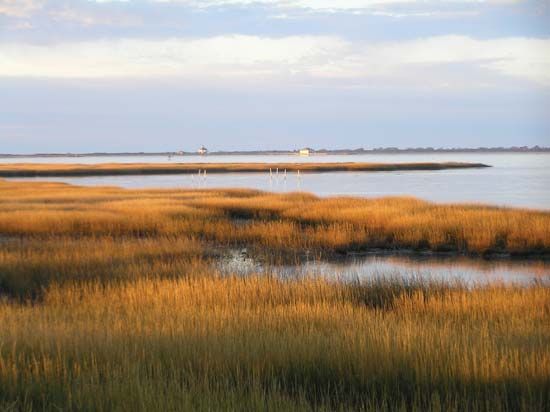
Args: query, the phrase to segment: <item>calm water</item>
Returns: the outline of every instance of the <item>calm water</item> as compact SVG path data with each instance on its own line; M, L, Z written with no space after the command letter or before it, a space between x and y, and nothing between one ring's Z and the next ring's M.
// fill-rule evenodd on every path
M208 175L205 179L190 175L93 177L69 178L17 179L60 181L81 185L112 185L130 188L140 188L239 187L281 192L297 190L311 192L322 196L339 195L374 197L393 195L406 195L439 202L471 202L509 206L550 209L550 154L420 154L317 156L304 157L283 155L259 156L179 156L171 158L154 156L132 157L88 157L0 159L1 163L22 162L47 163L72 163L143 162L147 163L168 162L176 163L205 162L369 162L385 163L406 162L438 162L453 161L488 163L493 168L457 170L401 172L357 172L315 173L303 174L299 179L295 173L289 173L285 178L282 172L270 180L269 173Z
M538 281L550 285L550 262L536 261L486 260L453 256L443 257L371 256L353 257L331 262L317 261L312 261L297 265L263 267L261 263L251 258L243 256L236 251L220 263L221 269L226 273L233 273L244 275L255 273L270 273L285 278L297 278L311 276L344 281L364 280L382 277L387 278L416 279L430 279L436 281L453 282L458 281L468 285L479 284L502 283L528 285Z
M16 180L54 180L80 185L112 185L130 188L185 188L242 187L281 192L301 190L315 193L322 196L343 195L374 197L393 195L406 195L439 202L471 202L531 208L550 209L550 154L400 154L387 155L313 156L309 157L289 156L189 156L172 158L147 156L143 157L30 158L0 159L2 163L22 162L43 163L123 163L194 162L350 162L434 162L457 161L490 164L493 168L437 171L354 173L348 172L303 174L301 178L289 173L285 178L282 172L270 179L269 173L208 175L205 179L196 175L135 176L25 179ZM457 279L467 283L510 282L524 284L532 283L536 279L550 283L550 262L516 261L490 261L457 257L441 258L415 258L400 256L377 256L357 257L335 262L309 262L302 265L264 268L260 263L236 254L223 262L223 269L233 273L248 273L268 270L284 277L307 276L311 275L347 280L386 276L406 278L417 277L451 281Z

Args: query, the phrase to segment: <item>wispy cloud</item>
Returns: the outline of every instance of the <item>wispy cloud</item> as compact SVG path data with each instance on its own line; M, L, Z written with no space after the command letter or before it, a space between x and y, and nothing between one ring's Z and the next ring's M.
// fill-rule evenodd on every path
M0 0L0 15L5 15L19 18L26 17L33 12L42 8L45 0Z
M353 10L375 8L391 5L424 5L429 4L434 5L447 4L445 5L453 4L457 5L464 4L511 4L523 2L520 0L437 0L439 1L431 0L340 0L336 1L332 0L150 0L159 3L176 3L185 4L196 7L205 7L235 5L240 5L244 6L261 4L283 8L304 8L316 10ZM103 2L110 1L121 1L119 0L98 0Z
M0 45L0 75L9 76L84 77L132 76L188 76L199 77L222 76L241 77L270 75L295 70L305 70L308 66L325 62L333 56L341 55L347 44L338 38L317 36L286 37L277 39L252 36L233 35L202 39L181 39L145 40L128 39L85 42L71 42L48 46L9 44Z
M148 0L160 4L177 4L199 9L238 7L255 7L260 6L269 8L281 12L272 14L274 18L288 19L310 13L344 13L358 15L365 14L396 18L441 18L474 16L478 15L482 7L498 6L498 7L514 5L523 3L528 0L336 0L206 0ZM110 1L121 1L119 0L98 0L103 2Z
M355 14L360 13L385 13L389 16L407 17L405 16L428 17L439 15L445 16L452 15L462 15L466 13L475 13L479 7L488 6L507 6L523 3L527 0L336 0L213 0L149 0L158 3L167 3L180 4L196 8L226 7L233 6L243 7L250 6L262 6L285 10L289 13L293 10L303 10L320 13L335 13L350 12ZM102 0L106 1L118 1L116 0Z
M334 36L293 36L273 38L255 36L234 35L199 39L178 38L155 40L125 39L110 41L70 42L47 46L38 45L0 44L0 76L69 77L154 77L173 76L197 80L220 79L312 79L355 80L382 79L401 83L452 84L457 81L453 76L453 66L464 65L480 72L511 76L543 85L550 85L550 39L514 38L479 40L463 36L440 36L397 42L353 42ZM468 78L467 83L474 85L487 81L488 75L482 78Z
M139 25L142 20L137 17L120 13L111 14L105 13L100 10L89 10L75 7L66 6L50 10L48 14L55 22L68 22L84 26L107 25L115 25L119 27Z

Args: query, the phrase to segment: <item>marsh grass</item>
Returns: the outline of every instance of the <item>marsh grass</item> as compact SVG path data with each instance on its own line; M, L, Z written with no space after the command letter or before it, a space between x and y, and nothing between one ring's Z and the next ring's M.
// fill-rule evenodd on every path
M245 247L255 255L273 263L298 261L303 254L319 257L377 248L389 250L406 249L421 251L449 251L465 254L488 255L496 253L515 255L549 254L550 248L550 213L546 212L472 205L439 205L412 198L361 199L353 198L320 198L306 193L274 194L249 190L129 190L105 187L84 188L58 183L28 183L0 181L0 293L26 298L26 294L36 297L51 282L94 279L130 279L141 276L144 267L153 272L171 275L191 272L184 267L196 268L228 248Z
M115 188L81 188L69 185L0 182L0 410L90 411L249 410L346 411L546 411L550 402L550 288L539 283L526 287L500 285L469 287L418 280L377 279L365 282L338 283L312 277L285 281L269 275L240 277L219 274L213 261L227 247L244 246L253 252L278 257L312 251L323 253L370 247L427 247L436 251L441 244L461 252L482 253L495 249L515 253L549 250L549 213L478 206L437 205L406 197L371 200L342 198L322 199L306 194L275 195L245 190L122 190Z
M373 247L391 249L402 248L457 251L463 253L483 254L498 252L515 254L548 253L550 249L550 212L502 208L479 205L443 205L405 197L391 197L378 199L340 198L320 198L306 193L274 194L249 190L129 190L102 187L88 188L49 183L28 183L0 181L0 232L4 237L31 236L131 236L135 237L184 236L226 244L245 244L270 249L303 250L307 249L331 252L369 249Z
M368 284L346 285L319 280L283 281L268 277L201 277L176 279L146 279L102 285L92 282L49 287L41 305L4 303L0 305L0 405L12 405L14 409L79 410L373 410L507 410L544 411L550 401L550 350L550 289L539 286L520 288L494 286L472 290L459 287L379 281Z
M439 163L428 162L416 163L373 163L351 162L330 163L326 162L318 163L310 162L304 163L209 163L118 163L92 164L63 164L31 163L0 164L0 177L29 177L80 176L138 175L183 174L191 174L196 173L200 170L210 173L252 173L285 171L318 172L359 171L371 172L382 171L442 170L447 169L480 168L489 166L478 163L445 162Z

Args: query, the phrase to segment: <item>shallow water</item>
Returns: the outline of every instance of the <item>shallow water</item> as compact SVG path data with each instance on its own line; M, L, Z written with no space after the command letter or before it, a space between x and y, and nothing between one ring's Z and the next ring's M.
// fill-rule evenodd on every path
M550 262L545 261L509 260L487 260L453 256L443 257L379 256L381 255L358 256L332 261L325 261L313 260L294 265L263 265L261 262L235 251L220 262L220 267L223 272L229 274L248 275L254 273L269 273L284 278L321 277L333 280L350 281L380 278L413 279L421 279L447 282L452 283L458 281L466 285L499 283L527 285L539 282L550 284Z
M437 162L458 161L490 164L492 168L436 171L303 173L299 180L296 174L287 173L286 180L282 172L270 178L269 173L208 175L205 179L196 175L136 176L18 179L14 180L59 181L80 185L111 185L132 188L191 188L242 187L281 192L301 190L324 196L341 195L376 197L391 195L406 195L439 202L470 202L550 210L550 154L477 154L463 154L421 154L318 156L303 157L295 156L189 156L168 158L151 156L139 157L32 158L0 159L2 163L21 162L64 163L151 162L355 162L393 163L402 162ZM297 265L263 267L261 263L237 253L222 262L222 269L227 272L245 274L256 272L270 272L283 277L318 276L344 280L367 279L379 276L410 279L419 277L447 281L459 280L468 283L489 283L496 282L528 284L535 280L550 282L550 262L470 259L462 257L363 256L328 262L312 261Z
M32 178L15 180L35 180L60 181L80 185L111 185L129 188L210 188L229 187L252 188L276 192L299 191L311 192L321 196L340 195L371 197L402 195L411 196L438 202L470 202L507 206L550 209L550 153L538 153L484 154L480 153L424 154L329 155L304 157L283 155L259 156L176 156L171 158L154 156L130 157L88 157L0 159L0 162L66 163L149 162L184 162L364 162L385 163L408 162L444 162L453 161L483 163L494 166L490 168L433 171L365 172L302 173L300 178L294 173L288 173L286 179L282 171L271 178L268 173L235 174L210 174L205 178L194 175L115 176L66 178Z

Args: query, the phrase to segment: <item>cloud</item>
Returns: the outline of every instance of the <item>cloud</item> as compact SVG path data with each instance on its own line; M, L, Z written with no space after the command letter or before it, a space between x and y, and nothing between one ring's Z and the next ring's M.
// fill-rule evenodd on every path
M494 75L509 76L550 86L550 39L514 38L479 40L464 36L440 36L397 42L351 42L335 36L292 36L276 38L237 35L195 39L181 38L153 40L129 39L62 43L54 45L0 44L0 76L64 77L85 78L118 77L179 77L198 81L214 79L231 82L236 79L284 80L295 79L302 81L329 80L369 81L378 80L403 84L452 85L457 83L456 66L469 76L459 76L461 84L477 85L493 81Z
M523 0L446 0L442 1L426 0L340 0L336 1L332 0L152 0L153 2L162 3L181 3L201 7L232 5L248 5L257 4L272 5L280 7L295 7L315 9L357 9L377 7L394 4L423 4L430 3L435 4L439 3L456 4L472 3L502 4L519 3ZM98 1L105 2L110 0L100 0ZM111 0L115 2L121 0Z
M252 36L233 35L201 39L177 39L147 40L127 39L108 41L75 42L44 46L40 45L0 44L0 76L86 77L133 76L186 76L197 77L226 76L234 77L271 75L292 70L306 70L309 65L320 64L341 53L341 49L347 47L345 42L337 38L318 36L293 36L277 39Z
M486 4L491 5L514 4L523 2L525 0L445 0L441 1L429 0L325 0L151 0L157 3L177 3L200 8L227 6L239 6L260 5L291 9L293 8L332 12L341 11L352 11L370 9L378 9L390 6L429 6L434 7L454 5L456 6L463 5ZM100 0L103 2L110 0Z
M25 19L41 9L50 10L49 14L58 19L69 20L92 26L99 17L91 16L87 9L94 4L99 7L109 4L121 4L130 9L134 7L153 7L163 4L178 4L184 7L192 9L262 6L284 11L281 15L300 10L307 12L350 12L356 14L365 12L396 17L404 17L408 16L423 17L472 14L476 14L475 5L500 5L521 3L525 0L448 0L444 1L422 0L278 0L132 0L0 0L0 15Z
M15 17L19 18L26 17L33 13L35 11L42 8L44 1L40 0L0 0L0 15L4 14L11 17Z
M456 36L450 35L400 42L375 44L366 46L361 53L352 57L360 60L367 67L370 63L371 70L386 71L395 71L402 67L440 65L470 63L506 75L522 77L542 83L550 84L550 39L507 38L501 39L478 40L463 36Z
M512 5L526 2L526 0L145 0L145 4L176 4L188 8L206 10L212 8L225 8L264 7L283 12L274 14L283 18L289 18L292 13L341 13L382 15L388 17L402 18L407 17L455 17L477 15L481 6L501 6ZM123 2L131 4L132 0L95 0L96 3L119 3Z
M141 19L133 16L126 15L119 13L105 13L100 10L89 10L67 7L56 9L54 9L49 12L49 16L56 22L67 22L77 24L83 26L108 25L123 27L135 26L141 23Z

